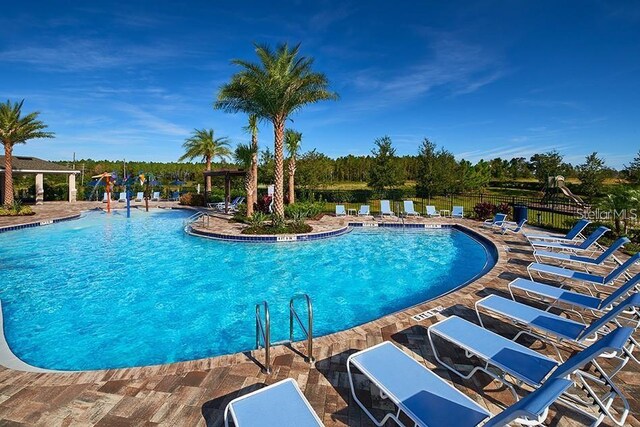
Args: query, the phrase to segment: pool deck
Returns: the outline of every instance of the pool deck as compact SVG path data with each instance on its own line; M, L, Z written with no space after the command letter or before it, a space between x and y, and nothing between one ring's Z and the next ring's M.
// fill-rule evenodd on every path
M0 367L0 426L63 426L86 425L113 426L198 425L221 426L223 409L229 401L237 396L286 378L294 378L326 426L367 426L372 425L350 396L345 361L350 354L388 339L402 347L406 352L494 413L500 412L497 402L513 403L510 393L480 373L469 380L460 380L436 364L426 334L426 327L448 315L455 314L477 323L473 309L474 302L490 293L505 294L509 282L517 277L526 277L526 267L533 259L530 247L522 236L496 234L482 229L476 220L418 219L412 221L439 223L455 222L482 233L496 244L499 254L498 263L489 273L464 288L436 299L348 330L314 339L315 367L310 367L301 355L306 350L302 343L272 348L272 374L261 373L259 362L264 360L263 350L159 366L59 374L20 372ZM640 426L640 367L631 361L614 379L628 398L632 411L626 425ZM564 405L554 405L547 420L550 426L583 426L587 419ZM37 207L39 214L51 218L67 216L102 204L78 204ZM364 390L363 402L377 410L386 408L386 403L377 397L369 397L367 383L359 376L356 388ZM411 316L438 306L446 309L429 320L415 321ZM513 336L516 330L509 325L496 320L487 323L492 328L508 336ZM552 355L552 350L535 342L532 348ZM464 358L450 351L446 356L464 364ZM326 219L339 225L341 219ZM602 425L612 425L606 419Z

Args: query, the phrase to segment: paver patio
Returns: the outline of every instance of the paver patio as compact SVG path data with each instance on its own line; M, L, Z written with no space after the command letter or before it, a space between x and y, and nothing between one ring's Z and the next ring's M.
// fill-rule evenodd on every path
M223 409L229 401L239 395L289 377L296 380L313 407L327 426L365 426L372 425L350 396L345 362L350 354L385 340L391 340L415 358L495 413L500 410L496 403L513 401L510 393L480 374L467 382L451 376L446 370L436 365L426 334L426 327L447 315L455 314L475 322L474 302L490 293L505 294L508 283L516 277L526 277L525 266L533 260L530 247L521 236L495 234L481 229L477 221L463 220L462 224L481 232L495 242L501 257L493 270L475 282L455 292L349 330L318 338L314 340L316 363L311 368L301 355L305 350L303 343L274 347L272 351L273 369L270 375L262 373L259 363L265 357L262 351L251 352L158 366L59 374L20 372L0 367L0 426L60 426L89 425L108 426L199 425L218 426L222 424ZM640 427L640 367L631 362L616 376L616 382L626 394L633 410L626 424ZM564 426L583 425L587 419L564 405L554 405L547 421L551 425ZM88 203L43 206L37 216L60 217L89 208ZM417 323L410 316L437 306L447 307L445 311L433 318ZM368 384L362 379L357 385L363 392L363 400L379 410L387 404L378 398L369 397ZM497 320L488 323L491 327L511 337L516 329ZM533 342L533 348L552 355L552 350ZM464 364L464 358L449 351L446 355ZM452 220L438 219L430 222L446 222Z

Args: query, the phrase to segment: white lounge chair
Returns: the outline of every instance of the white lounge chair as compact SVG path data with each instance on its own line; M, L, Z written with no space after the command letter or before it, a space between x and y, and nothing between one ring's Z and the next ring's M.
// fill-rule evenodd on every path
M135 200L137 202L142 202L144 198L144 193L142 192L137 192L137 194Z
M623 426L629 412L629 404L626 398L600 366L597 359L601 357L606 358L613 354L627 354L626 347L632 339L633 328L620 327L599 339L561 364L522 345L456 316L452 316L429 327L428 335L436 360L448 369L465 379L469 378L478 371L483 371L509 388L516 399L518 398L512 383L505 378L512 377L516 383L524 383L541 390L551 382L561 380L575 381L577 388L582 388L598 408L596 415L570 401L574 396L565 387L560 394L567 392L567 399L562 399L573 408L596 421L591 425L599 425L607 415L615 424ZM444 339L449 345L463 349L465 354L475 356L481 360L483 366L476 366L466 375L453 366L441 360L434 344L434 336ZM582 370L591 363L599 373L599 378L595 380L589 374L585 375ZM617 399L622 403L623 409L616 413L610 410ZM591 387L594 382L609 388L604 393ZM525 424L531 426L542 422L545 418L532 418ZM526 397L514 405L522 404Z
M171 201L179 201L180 197L180 195L179 191L176 191L172 192L168 200Z
M336 205L335 208L335 215L336 217L341 216L346 216L346 210L344 205Z
M464 216L464 211L463 206L453 206L451 214L452 219L453 218L463 218Z
M575 263L582 264L585 268L588 266L595 266L602 265L610 257L616 258L613 255L616 251L631 241L626 237L621 237L611 244L612 245L596 258L578 255L573 253L555 252L535 249L533 255L537 262L542 262L540 258L548 258L560 262L561 264L568 263Z
M526 294L530 298L539 298L546 301L549 306L569 307L580 316L581 314L576 309L588 310L594 313L603 313L612 309L615 304L623 297L633 292L637 292L636 286L640 284L640 272L620 286L606 298L601 298L565 289L559 287L522 278L514 279L508 286L512 299L516 300L514 290L520 291Z
M207 207L219 210L224 210L225 206L225 202L223 201L221 202L217 202L207 203ZM241 198L239 195L238 197L234 198L229 204L229 206L231 206L238 202Z
M381 216L384 217L385 215L390 216L395 216L395 214L391 209L389 200L382 200L380 201L381 211Z
M519 223L514 222L504 221L502 224L501 229L501 233L504 234L512 233L515 234L522 232L524 226L527 221L527 219L522 219Z
M582 235L582 231L586 228L585 227L591 223L591 221L586 219L582 219L578 221L566 235L542 234L530 234L526 233L525 236L528 240L548 240L565 243L573 242L577 240L583 240L586 238Z
M439 217L441 216L439 212L436 210L435 206L431 205L427 205L426 208L426 212L427 216L432 217Z
M560 242L537 240L529 240L534 249L541 247L566 251L583 252L594 249L592 247L597 245L597 241L609 231L611 230L603 225L594 230L582 243L574 242L564 243Z
M566 378L551 378L542 386L493 417L489 411L405 353L393 344L387 341L349 356L347 360L347 370L353 398L375 425L380 426L387 425L387 420L393 420L397 425L404 426L405 419L400 416L404 413L416 426L442 427L446 426L469 427L481 425L488 427L504 426L522 420L530 426L543 423L547 416L549 407L574 383ZM352 368L356 368L380 390L381 396L395 405L395 412L389 412L380 420L376 419L356 395L353 379Z
M368 205L361 205L359 210L357 214L359 216L370 216L370 206Z
M498 227L502 227L503 223L506 221L507 215L503 213L496 213L493 219L488 219L483 222L482 226L485 227L489 227L491 228L495 226Z
M226 407L224 413L224 425L228 427L230 419L235 427L322 427L323 425L319 418L293 379L289 378L234 399Z
M160 193L158 190L157 192L153 192L153 195L151 199L149 200L154 201L160 201Z
M635 312L640 308L640 294L633 294L614 306L600 317L596 317L590 324L580 322L506 298L493 294L475 302L476 313L481 325L483 325L481 309L494 315L508 319L522 329L512 340L515 341L524 333L552 346L562 361L561 355L552 338L559 342L564 341L572 343L584 348L593 341L594 337L605 336L619 324L618 317L628 310ZM610 370L609 376L613 378L631 359L640 364L637 357L633 355L633 351L638 345L637 341L631 336L624 348L624 354L617 355L618 365Z
M531 280L533 280L533 271L542 276L543 274L551 276L555 279L569 279L584 285L593 285L597 290L599 285L611 287L618 278L627 272L636 262L640 261L640 251L629 258L623 263L611 271L605 276L574 270L553 265L537 263L532 263L527 267L527 271Z
M414 208L414 202L411 200L406 200L403 202L404 208L404 215L407 216L420 216L420 215Z
M127 200L127 196L126 192L120 192L118 202L126 202Z
M109 193L105 192L103 196L102 203L107 203L107 202L109 199ZM111 200L113 200L112 198Z

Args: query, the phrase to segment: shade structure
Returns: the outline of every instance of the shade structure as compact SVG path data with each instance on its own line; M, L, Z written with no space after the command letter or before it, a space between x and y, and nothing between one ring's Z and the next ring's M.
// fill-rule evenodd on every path
M229 209L230 198L231 180L234 177L244 177L247 173L246 171L237 169L220 169L204 172L203 174L205 182L205 189L206 189L206 178L209 176L213 177L216 176L220 176L224 177L225 207L225 213L228 213ZM208 195L206 190L205 191L205 206L208 199Z

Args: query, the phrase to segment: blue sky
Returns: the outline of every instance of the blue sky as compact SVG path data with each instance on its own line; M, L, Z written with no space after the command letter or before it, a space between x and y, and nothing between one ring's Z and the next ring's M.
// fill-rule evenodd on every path
M231 58L254 59L253 42L273 44L280 42L301 43L302 54L314 57L316 70L324 72L342 99L310 106L293 116L290 126L303 132L303 150L315 148L332 157L350 154L368 154L376 137L391 135L399 154L414 154L425 136L462 158L476 161L482 158L525 156L557 148L572 163L581 163L586 154L597 150L613 168L629 162L640 148L640 2L577 1L512 1L444 2L438 1L202 2L135 1L119 2L5 2L0 22L0 99L25 100L25 111L37 110L58 138L34 141L16 148L15 153L53 159L87 158L174 161L180 156L182 142L194 128L212 128L235 143L249 141L242 129L247 117L212 110L217 90L235 71ZM261 144L273 144L271 125L262 125Z

